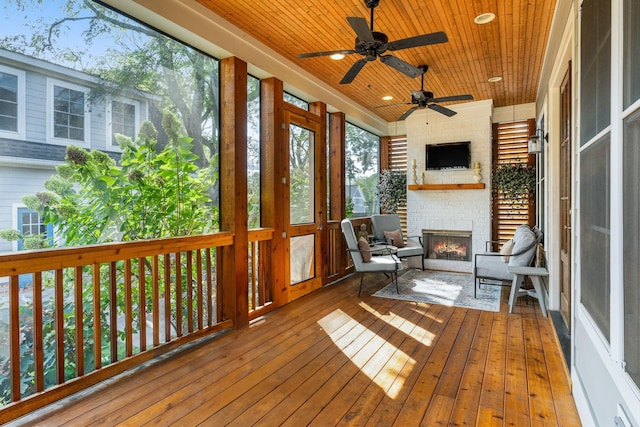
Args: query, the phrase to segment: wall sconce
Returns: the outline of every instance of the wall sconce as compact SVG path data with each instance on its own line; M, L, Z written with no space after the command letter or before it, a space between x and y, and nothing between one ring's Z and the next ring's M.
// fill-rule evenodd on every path
M542 153L543 149L543 141L548 141L548 134L544 135L543 129L536 129L534 135L529 136L528 143L528 154L537 154Z

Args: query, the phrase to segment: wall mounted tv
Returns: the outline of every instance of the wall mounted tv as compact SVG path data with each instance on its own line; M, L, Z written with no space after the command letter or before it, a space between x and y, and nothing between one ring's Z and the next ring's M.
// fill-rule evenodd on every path
M457 169L466 169L470 168L471 161L470 148L470 141L461 142L437 144L426 145L426 170Z

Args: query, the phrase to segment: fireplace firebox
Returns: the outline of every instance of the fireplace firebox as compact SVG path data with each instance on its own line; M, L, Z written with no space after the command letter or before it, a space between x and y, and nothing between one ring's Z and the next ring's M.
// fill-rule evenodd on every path
M472 233L468 231L429 230L423 230L423 239L425 250L425 257L431 259L465 261L471 261L472 257L472 249L471 245L472 239Z

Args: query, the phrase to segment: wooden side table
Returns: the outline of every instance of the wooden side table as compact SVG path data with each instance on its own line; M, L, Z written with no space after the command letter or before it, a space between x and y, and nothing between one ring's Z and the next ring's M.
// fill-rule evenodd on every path
M539 303L543 316L547 318L547 312L546 305L544 301L544 291L543 282L549 274L547 269L543 267L513 266L508 266L508 272L514 275L510 292L509 303L509 313L513 313L513 309L516 299L520 296L527 295L537 299ZM524 283L524 280L526 276L530 277L534 287L534 290L528 290L520 288L520 284Z

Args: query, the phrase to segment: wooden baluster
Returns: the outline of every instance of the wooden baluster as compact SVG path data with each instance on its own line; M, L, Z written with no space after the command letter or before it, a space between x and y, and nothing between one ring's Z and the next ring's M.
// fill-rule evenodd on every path
M212 256L212 252L210 248L206 248L206 253L207 291L207 311L208 319L207 323L209 327L214 324L213 320L214 318L213 303L213 275Z
M110 351L111 363L118 361L118 352L117 343L118 339L117 318L117 290L116 285L117 281L116 272L116 262L110 262L109 267L109 294L110 302L109 300L110 311L109 315L110 331Z
M132 300L131 266L131 259L125 259L124 283L125 303L124 312L125 310L125 354L127 358L133 355L132 334L133 317Z
M182 291L182 276L181 253L177 251L174 255L175 259L176 297L176 321L177 337L182 336L183 310Z
M165 315L165 342L167 343L171 341L171 258L170 254L164 254L164 281Z
M203 297L203 285L202 256L202 250L197 248L196 253L196 269L197 291L197 320L198 330L202 330L204 326L203 323L203 306L204 302Z
M187 328L189 333L193 332L193 282L193 264L192 266L193 259L193 255L192 251L186 251L186 275L187 273L186 282L187 304L186 316L187 314Z
M64 368L65 364L64 345L64 302L63 279L64 274L62 269L57 269L55 272L55 324L56 350L56 360L57 380L58 384L63 384L65 381L65 372Z
M139 299L138 303L139 311L139 329L140 343L139 341L140 348L140 352L143 352L147 350L146 337L146 285L145 258L138 258L138 269Z
M159 260L158 255L154 255L152 262L152 301L153 323L153 346L155 347L160 344L159 333L160 335L159 303L160 296L159 291L159 279L160 275L159 266Z
M44 390L44 365L43 342L43 318L42 289L42 272L34 272L33 297L33 321L34 369L36 393Z
M10 329L10 348L11 390L12 401L16 402L21 399L21 391L20 387L21 383L21 363L20 341L21 334L19 320L19 275L10 276L9 285Z
M74 297L75 311L75 346L76 376L79 377L84 375L84 324L83 301L83 269L81 265L74 268L74 289L75 293Z
M257 297L258 292L256 279L257 265L256 259L257 257L257 242L250 242L251 260L250 259L251 273L250 282L251 306L250 310L257 310L259 302Z
M101 353L102 346L101 339L101 332L102 328L101 321L101 299L100 264L94 263L92 266L93 301L93 344L94 362L96 370L102 368Z

